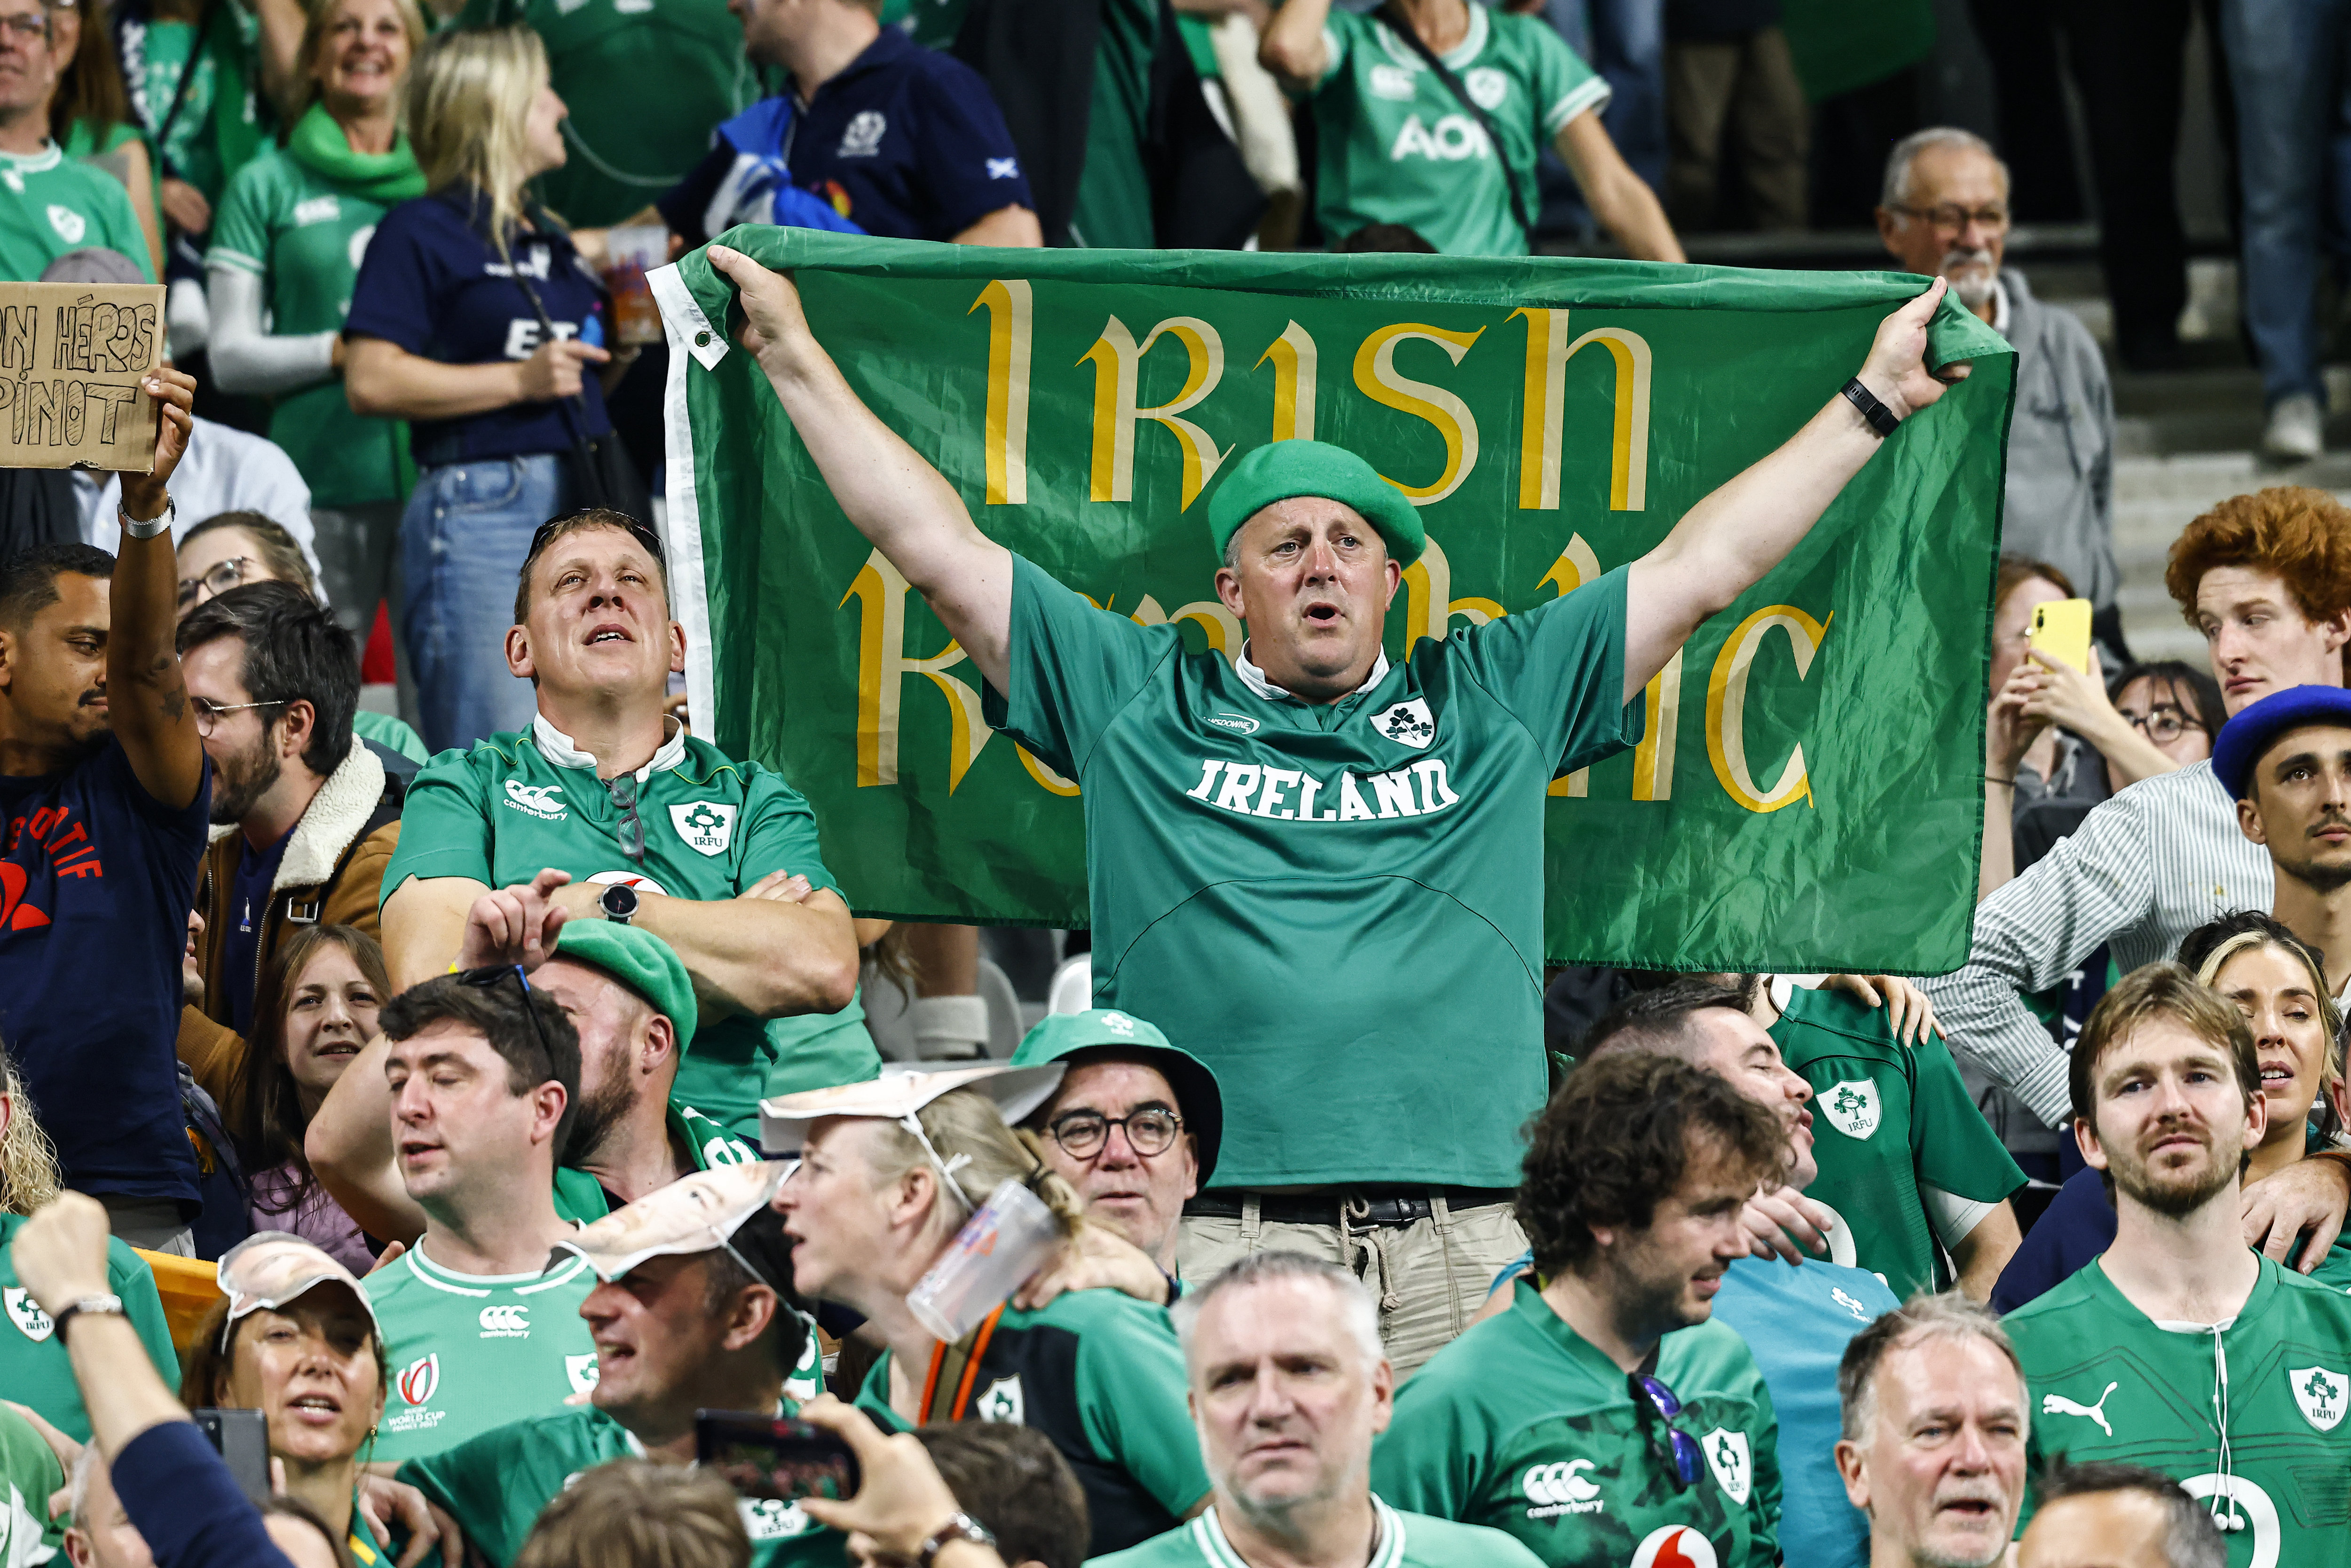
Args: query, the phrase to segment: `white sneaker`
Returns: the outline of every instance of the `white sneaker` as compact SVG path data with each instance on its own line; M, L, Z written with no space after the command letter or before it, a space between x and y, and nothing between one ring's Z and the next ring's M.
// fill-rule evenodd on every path
M2306 461L2319 457L2324 451L2322 410L2315 398L2308 394L2293 394L2280 401L2270 412L2261 447L2267 455L2292 461Z

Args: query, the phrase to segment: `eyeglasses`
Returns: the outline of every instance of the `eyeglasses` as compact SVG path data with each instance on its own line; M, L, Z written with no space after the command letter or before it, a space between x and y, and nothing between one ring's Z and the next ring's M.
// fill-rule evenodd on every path
M2158 745L2169 743L2189 729L2203 731L2204 726L2185 716L2179 709L2166 705L2158 706L2146 716L2124 715L2127 723Z
M1679 1490L1687 1490L1698 1479L1702 1455L1696 1439L1670 1424L1671 1418L1680 1413L1682 1406L1671 1390L1656 1377L1638 1372L1628 1375L1638 1420L1643 1427L1653 1455L1665 1460L1673 1468ZM1663 1421L1653 1423L1651 1411ZM1663 1427L1663 1437L1658 1436L1657 1427Z
M549 1076L555 1075L552 1052L532 1002L532 991L521 965L495 965L459 971L455 977L461 986L486 988L495 988L505 977L512 976L523 993L523 1008Z
M645 849L645 834L638 806L639 781L633 773L623 773L611 779L607 785L612 802L621 814L618 829L620 846L623 853L633 862L642 862Z
M2011 213L2006 207L1996 204L1970 210L1955 204L1946 204L1925 209L1899 205L1892 209L1906 215L1924 220L1939 232L1956 235L1965 230L1971 222L1989 232L2004 232L2011 224Z
M1182 1117L1164 1107L1151 1106L1120 1118L1108 1118L1094 1111L1080 1110L1070 1112L1050 1123L1047 1132L1072 1158L1091 1159L1105 1146L1110 1129L1123 1128L1128 1141L1137 1155L1150 1157L1165 1152L1173 1145L1183 1125Z
M598 514L603 521L618 523L651 552L656 562L665 564L665 558L659 537L645 525L623 514L606 508L589 507L578 509L549 519L535 530L526 559L534 560L559 529L591 514Z
M200 737L209 738L214 732L222 717L225 715L245 710L283 706L292 699L284 699L233 705L218 705L200 697L191 699L195 725Z
M46 39L49 35L49 24L46 14L19 13L0 16L0 27L13 34L18 42L28 42L37 39Z
M177 606L184 612L198 601L200 594L216 597L243 583L247 571L253 564L253 557L239 556L220 561L197 577L179 579L177 585ZM9 24L14 19L0 17L0 24Z

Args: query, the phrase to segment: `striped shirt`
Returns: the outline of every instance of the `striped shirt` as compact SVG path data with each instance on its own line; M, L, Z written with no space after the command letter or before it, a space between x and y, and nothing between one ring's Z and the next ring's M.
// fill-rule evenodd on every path
M2021 998L2066 981L2101 944L2107 944L2121 972L2172 956L2187 934L2223 914L2272 908L2275 878L2268 851L2243 837L2234 803L2205 761L2135 784L2100 805L2043 859L1977 905L1969 964L1924 986L1953 1043L2054 1129L2070 1124L2067 1058Z

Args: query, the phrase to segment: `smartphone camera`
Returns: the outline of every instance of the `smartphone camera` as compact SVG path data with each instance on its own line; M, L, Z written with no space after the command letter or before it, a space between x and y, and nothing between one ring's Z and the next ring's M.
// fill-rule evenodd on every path
M854 1453L842 1439L809 1423L785 1418L704 1410L695 1416L696 1453L700 1467L718 1473L741 1497L793 1502L808 1498L842 1500L854 1496L862 1479Z

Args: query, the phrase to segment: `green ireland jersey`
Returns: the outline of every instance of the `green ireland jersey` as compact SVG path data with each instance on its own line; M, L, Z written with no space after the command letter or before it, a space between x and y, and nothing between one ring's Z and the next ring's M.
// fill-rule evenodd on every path
M597 1380L596 1352L578 1309L598 1281L582 1259L566 1252L538 1275L464 1276L432 1263L421 1240L399 1260L362 1281L381 1327L392 1379L371 1458L396 1462L439 1452L523 1415L556 1411L572 1396L589 1391Z
M2223 1530L2231 1568L2344 1568L2351 1560L2351 1299L2261 1259L2255 1288L2235 1318L2219 1326L2166 1323L2149 1319L2110 1281L2100 1259L2003 1320L2024 1369L2032 1408L2027 1465L2036 1473L2051 1455L2144 1466L2171 1476L2221 1520L2242 1519L2241 1527Z
M1764 1568L1778 1563L1776 1534L1782 1496L1774 1408L1753 1357L1737 1332L1714 1321L1668 1333L1658 1343L1654 1375L1681 1403L1670 1424L1697 1440L1706 1466L1690 1486L1680 1487L1661 1415L1615 1364L1576 1333L1523 1279L1509 1311L1475 1326L1435 1355L1397 1391L1390 1428L1374 1442L1373 1489L1398 1507L1503 1531L1554 1568L1685 1563L1731 1568Z
M25 1223L24 1217L0 1212L0 1305L5 1305L5 1324L0 1324L0 1396L26 1405L77 1441L88 1441L91 1434L87 1415L64 1343L56 1337L53 1322L17 1280L11 1251L15 1231ZM118 1239L108 1242L109 1291L121 1299L127 1313L159 1375L174 1389L180 1382L180 1365L152 1272L131 1248ZM11 1561L0 1552L0 1564Z
M643 1445L614 1418L591 1406L532 1416L494 1427L457 1447L402 1464L396 1479L416 1487L456 1521L470 1547L478 1547L496 1568L503 1568L516 1557L541 1511L588 1469L611 1460L646 1457ZM752 1568L831 1568L845 1562L845 1538L810 1521L795 1503L739 1498L739 1513L752 1544ZM788 1397L776 1413L789 1416L799 1406Z
M117 251L134 262L142 277L153 281L146 238L123 185L110 175L79 160L68 159L54 141L40 153L28 156L0 152L0 278L30 283L56 257L76 248L100 247Z
M1892 1034L1886 1013L1840 991L1797 988L1791 992L1783 1014L1770 1030L1788 1067L1811 1084L1817 1176L1806 1195L1835 1207L1850 1233L1854 1265L1875 1273L1900 1297L1947 1288L1953 1281L1937 1238L1958 1239L2027 1180L1975 1105L1947 1046L1930 1038L1907 1049Z
M354 279L385 205L340 187L280 147L272 147L235 174L215 216L204 266L243 272L263 279L272 333L290 336L338 332L348 316ZM352 413L340 377L333 377L276 400L267 434L292 458L319 506L337 507L400 499L406 438L406 424Z
M1367 1568L1541 1568L1540 1562L1516 1542L1494 1531L1419 1514L1400 1513L1374 1496L1372 1500L1378 1524L1378 1535ZM1249 1568L1224 1534L1213 1507L1187 1524L1126 1551L1092 1560L1088 1568Z
M758 1161L763 1155L752 1145L731 1134L725 1127L672 1098L666 1113L667 1130L673 1145L688 1151L695 1170ZM585 1224L605 1217L614 1208L613 1197L589 1171L566 1165L556 1169L553 1186L554 1204L559 1217L569 1223Z
M1503 1188L1518 1183L1520 1126L1543 1103L1543 816L1549 782L1637 740L1644 709L1624 704L1625 570L1537 609L1417 644L1405 664L1376 665L1364 688L1332 706L1305 705L1266 685L1255 668L1212 653L1186 655L1178 631L1100 611L1024 559L1015 560L1008 699L988 690L987 717L1082 789L1093 944L1094 1003L1149 1019L1217 1073L1228 1106L1217 1184L1230 1188L1373 1181Z
M635 861L622 852L620 811L588 757L541 718L530 731L496 734L465 749L444 752L420 771L405 797L401 839L381 885L385 899L410 877L465 877L495 888L528 882L544 866L563 869L576 881L627 883L648 892L702 901L729 900L778 869L802 874L817 888L839 890L820 856L814 817L805 800L771 769L729 759L712 746L678 729L636 776L644 854ZM881 1064L855 998L839 1013L761 1021L739 1015L702 1021L678 1068L672 1096L756 1145L760 1097L871 1079Z
M1070 220L1072 239L1079 245L1098 248L1150 249L1156 244L1151 201L1152 183L1143 160L1153 62L1157 45L1159 11L1151 0L1102 0L1083 159Z
M1187 1403L1188 1387L1180 1348L1165 1310L1106 1288L1065 1292L1037 1312L1005 1307L987 1340L960 1417L1022 1425L1045 1434L1068 1462L1086 1494L1092 1528L1091 1556L1120 1551L1175 1528L1211 1490ZM891 1355L885 1353L868 1375L856 1402L888 1430L904 1430L911 1425L889 1406ZM908 1368L918 1385L927 1368Z
M542 37L549 58L552 87L573 109L563 127L568 162L538 177L543 198L552 210L576 226L621 224L660 198L709 152L712 129L764 96L742 47L742 28L723 0L470 0L456 21L460 26L525 24Z
M1612 90L1543 19L1472 5L1467 37L1440 57L1493 124L1502 141L1499 157L1478 119L1426 66L1414 47L1374 16L1333 9L1322 32L1331 62L1311 99L1319 139L1317 218L1332 245L1371 223L1402 224L1415 229L1444 255L1528 255L1531 239L1515 217L1508 181L1514 183L1531 215L1537 208L1536 167L1541 152L1572 120L1604 106Z
M0 1563L11 1568L55 1562L61 1568L68 1562L62 1547L62 1521L51 1523L47 1511L47 1498L66 1485L67 1476L53 1450L27 1420L0 1406Z

